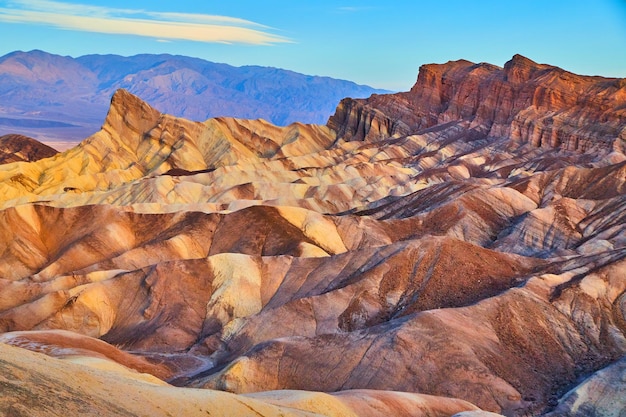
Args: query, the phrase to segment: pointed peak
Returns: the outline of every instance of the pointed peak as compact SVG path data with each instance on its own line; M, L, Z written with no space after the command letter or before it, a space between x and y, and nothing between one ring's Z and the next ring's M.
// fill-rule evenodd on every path
M152 107L143 100L124 89L116 90L111 99L111 104L104 124L110 126L116 131L121 132L129 129L135 132L143 132L155 125L162 114Z
M115 109L118 113L124 115L130 112L137 113L154 113L159 114L161 113L137 96L123 89L116 90L111 99L109 114Z
M507 80L513 83L521 83L527 81L532 78L536 71L546 68L546 65L539 64L534 61L519 54L515 54L512 59L505 63L504 68L505 75Z
M144 104L148 105L144 101L137 96L131 93L124 89L117 89L114 93L111 99L111 106L130 104L129 103L139 104L138 105Z
M508 64L509 66L516 65L536 66L540 65L530 59L519 54L516 54L505 64L505 68Z

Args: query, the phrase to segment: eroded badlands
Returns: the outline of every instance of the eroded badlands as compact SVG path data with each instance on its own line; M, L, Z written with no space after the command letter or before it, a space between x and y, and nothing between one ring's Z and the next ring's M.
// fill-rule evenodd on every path
M342 101L327 126L295 124L282 128L263 121L222 118L194 122L165 115L123 90L116 92L103 128L74 148L47 158L0 164L0 342L3 389L0 410L13 415L57 415L64 409L87 415L329 415L445 415L480 410L507 415L617 415L626 408L623 358L626 351L626 81L582 76L516 56L503 67L459 61L423 66L411 92ZM43 386L54 388L55 396L42 392Z

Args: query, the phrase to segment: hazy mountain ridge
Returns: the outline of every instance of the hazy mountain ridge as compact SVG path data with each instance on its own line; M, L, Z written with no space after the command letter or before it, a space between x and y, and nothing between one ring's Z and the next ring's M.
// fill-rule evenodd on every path
M423 66L411 92L341 102L327 126L296 124L280 128L258 120L219 118L200 123L165 115L123 89L115 93L103 128L73 149L41 161L0 165L0 192L6 196L0 211L0 287L3 295L0 312L1 341L59 356L101 358L185 386L226 390L306 412L334 415L337 397L357 415L449 415L476 407L510 416L615 414L624 409L623 359L626 354L626 158L624 151L626 84L621 80L566 74L548 94L536 94L558 70L516 55L504 68L461 61ZM558 98L569 83L584 87L575 101ZM127 398L117 403L132 416L136 406ZM273 415L276 410L249 403L262 415ZM517 134L514 126L534 126L527 135ZM310 391L334 392L333 399ZM232 397L215 398L216 406ZM73 331L71 341L60 330Z
M113 55L88 55L75 58L54 55L39 51L11 53L0 58L0 99L4 105L0 112L6 121L0 125L2 133L22 133L28 136L70 140L78 141L98 130L106 113L110 98L117 88L125 88L166 113L202 122L210 117L227 116L246 118L261 118L279 125L285 125L296 121L324 124L339 101L345 97L366 97L374 93L383 91L328 77L310 76L280 69L254 66L236 67L189 57L170 55L140 55L129 57ZM71 124L62 129L42 131L35 121L62 122ZM19 129L10 119L22 120Z

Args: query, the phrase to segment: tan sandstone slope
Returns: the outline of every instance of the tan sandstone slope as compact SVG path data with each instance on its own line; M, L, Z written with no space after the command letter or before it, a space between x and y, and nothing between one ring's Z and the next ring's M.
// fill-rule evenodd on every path
M43 160L0 165L0 334L0 341L93 367L113 368L144 395L155 396L155 378L186 389L162 388L167 407L158 400L146 406L169 410L189 395L201 409L220 415L238 415L226 405L236 400L263 415L275 415L278 407L328 415L447 415L474 408L507 415L612 415L625 408L622 358L626 355L626 88L625 80L580 76L515 55L504 67L460 61L423 66L411 92L343 100L326 126L295 124L281 129L261 120L213 119L198 123L161 114L124 90L116 92L102 130L70 150ZM51 373L46 382L67 393L75 389L55 361L47 358ZM125 395L115 410L136 416L139 406ZM14 383L10 388L37 404L36 383L19 389ZM12 349L7 348L6 369L23 369ZM105 383L101 382L85 403L101 404ZM87 368L75 368L101 379L108 376ZM2 407L20 407L3 395ZM228 391L246 396L238 397L198 388Z
M0 377L3 387L0 403L0 411L5 415L13 417L48 417L65 415L134 417L139 416L241 416L252 415L272 417L308 417L321 416L354 417L385 413L396 416L409 416L420 410L436 415L448 415L467 410L476 410L476 407L464 401L425 395L370 390L348 391L338 394L328 394L299 391L267 392L246 396L208 390L176 388L166 384L156 378L129 371L108 360L90 357L75 356L61 360L6 345L0 344L0 366L3 371Z

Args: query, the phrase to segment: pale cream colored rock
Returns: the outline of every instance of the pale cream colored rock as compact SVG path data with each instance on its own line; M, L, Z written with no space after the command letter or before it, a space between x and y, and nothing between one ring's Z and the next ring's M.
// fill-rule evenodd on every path
M303 233L325 251L334 254L343 253L348 251L341 238L337 232L335 224L329 219L313 211L296 208L278 207L278 212L289 222L303 231Z
M212 297L207 301L206 313L207 317L215 318L224 325L233 319L248 316L259 312L262 308L261 297L261 273L258 263L248 255L224 253L212 256L208 258L209 265L214 276Z
M302 410L277 406L258 400L221 392L178 388L165 385L157 385L152 381L147 381L140 375L122 371L117 367L106 369L63 361L21 349L0 344L1 362L4 370L2 378L4 382L3 394L0 398L0 410L10 415L36 415L44 417L64 414L94 416L115 414L119 416L170 416L174 415L197 416L242 416L252 412L264 416L312 416L316 414ZM55 386L56 395L49 395L48 388Z

